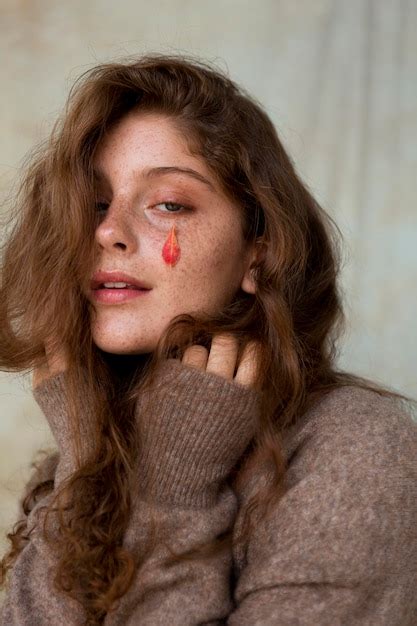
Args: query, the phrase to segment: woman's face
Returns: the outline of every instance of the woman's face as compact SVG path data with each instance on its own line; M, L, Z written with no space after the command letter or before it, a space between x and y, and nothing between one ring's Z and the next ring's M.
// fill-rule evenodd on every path
M114 126L100 144L94 163L98 178L98 225L95 232L95 241L98 248L98 263L93 272L122 272L150 286L150 291L133 293L138 297L128 298L132 291L98 290L85 292L96 312L92 324L93 339L100 349L115 354L139 354L153 351L163 330L176 315L184 313L215 313L232 300L238 289L254 294L254 286L249 269L254 255L242 238L240 211L224 194L203 160L191 155L184 138L170 119L159 114L131 112ZM174 224L176 238L180 251L179 259L173 264L161 253ZM180 172L176 168L192 169L196 174ZM108 302L113 296L118 302Z

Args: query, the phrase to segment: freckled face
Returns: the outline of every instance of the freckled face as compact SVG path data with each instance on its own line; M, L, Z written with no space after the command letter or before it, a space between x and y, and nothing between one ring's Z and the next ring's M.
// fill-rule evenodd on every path
M172 318L181 313L216 312L231 300L240 287L246 290L243 278L248 266L249 251L242 237L240 211L223 193L203 160L190 154L184 138L169 118L156 114L133 112L124 117L104 138L96 155L94 165L101 175L98 191L100 215L94 241L99 249L99 262L94 271L121 271L146 282L153 288L144 295L115 304L94 301L90 291L85 292L95 308L92 330L94 341L102 350L117 354L139 354L153 351L162 332ZM173 225L180 250L179 260L173 265L164 260L162 252ZM191 168L206 179L207 183L184 173L159 171L153 168L172 167Z

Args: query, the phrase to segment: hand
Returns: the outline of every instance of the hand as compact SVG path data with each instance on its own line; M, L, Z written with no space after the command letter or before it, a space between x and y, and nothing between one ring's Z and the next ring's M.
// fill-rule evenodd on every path
M67 366L67 357L64 348L60 346L56 348L53 339L48 339L45 343L45 351L47 358L47 364L39 366L34 368L32 379L32 388L34 389L40 385L41 383L59 373L66 370Z
M181 359L170 358L161 364L151 390L142 391L137 403L138 435L142 450L137 471L141 478L142 492L158 499L194 506L204 506L216 498L219 488L247 447L255 433L259 417L261 394L255 387L258 362L258 342L251 341L245 347L234 377L238 352L238 340L229 334L219 333L213 337L210 352L202 346L195 344L186 349Z
M191 366L204 371L211 372L225 378L227 380L232 381L245 386L251 386L254 384L258 366L257 357L257 342L253 341L248 342L243 351L237 370L235 377L234 374L238 351L238 341L234 335L225 333L219 333L212 338L210 353L203 345L195 344L186 349L181 360L183 364Z

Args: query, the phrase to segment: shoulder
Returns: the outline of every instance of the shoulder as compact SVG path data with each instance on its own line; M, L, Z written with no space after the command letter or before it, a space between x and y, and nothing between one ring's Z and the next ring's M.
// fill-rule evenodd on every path
M287 456L286 491L271 513L271 518L258 524L258 531L264 530L271 539L267 549L280 553L288 549L286 568L307 553L313 567L321 567L328 578L357 581L375 574L388 571L393 564L416 558L415 521L417 517L417 425L404 407L397 401L357 387L350 386L334 390L322 398L299 419L282 438ZM268 478L260 471L251 485L254 489ZM256 538L251 536L252 551L261 550Z
M239 584L236 596L245 597L253 587L275 589L287 598L289 589L297 591L296 602L303 598L315 612L334 609L357 615L361 604L371 613L381 610L385 598L400 598L397 604L416 606L413 601L417 568L416 520L417 516L417 424L400 402L365 389L351 386L334 390L323 397L301 417L285 434L283 441L287 454L286 491L266 515L261 517L251 533L243 540L243 514L239 511L234 537L234 553ZM352 593L350 606L345 605L349 588ZM264 481L266 474L258 472L255 479Z
M299 465L300 458L308 459L310 470L318 464L353 463L352 472L361 465L378 467L383 471L398 469L414 471L416 478L417 464L417 424L407 409L397 399L383 396L374 391L354 386L345 386L331 391L323 397L300 418L297 423L283 433L283 440L289 467L293 464Z
M382 396L374 391L350 385L332 390L320 399L298 419L296 423L281 433L286 461L285 488L295 496L294 488L297 487L297 495L303 493L306 498L315 490L319 490L323 498L332 498L337 494L350 494L357 506L368 504L372 498L388 497L399 507L406 501L415 510L411 513L417 516L417 425L408 409L395 398ZM257 468L238 495L244 501L268 481L268 469Z
M342 427L349 420L373 429L384 429L394 424L401 429L415 431L417 425L407 410L396 398L383 396L375 391L351 385L334 389L319 399L301 418L297 423L303 427L310 428L313 424L317 426L325 423L333 427Z
M287 489L304 480L327 480L330 489L334 478L344 476L346 482L353 484L357 481L367 483L373 474L381 486L400 482L416 489L417 479L417 424L408 408L395 398L383 396L374 391L349 384L332 390L318 400L297 419L296 423L281 432L282 441L287 468L286 475ZM246 499L268 482L268 468L253 468L253 473L243 486L237 490L239 498Z

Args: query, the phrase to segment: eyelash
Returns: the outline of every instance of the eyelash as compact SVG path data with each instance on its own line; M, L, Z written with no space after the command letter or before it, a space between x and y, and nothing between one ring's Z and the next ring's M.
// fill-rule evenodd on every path
M95 208L99 210L99 211L106 210L104 209L99 209L99 207L106 207L109 205L106 203L102 202L98 202L96 203L95 204Z
M184 210L182 211L164 211L162 212L169 213L181 213L183 212L192 210L192 208L186 205L185 205L178 203L167 201L165 202L160 202L153 206L164 205L169 205L177 207L179 207ZM95 206L101 212L102 210L106 210L107 209L102 209L98 207L108 207L108 204L104 202L97 202Z
M157 203L157 204L153 206L164 205L170 205L178 208L179 207L184 210L180 211L164 211L162 212L171 213L180 213L191 210L191 207L178 203L167 201L165 202Z

